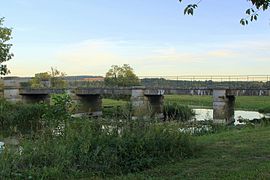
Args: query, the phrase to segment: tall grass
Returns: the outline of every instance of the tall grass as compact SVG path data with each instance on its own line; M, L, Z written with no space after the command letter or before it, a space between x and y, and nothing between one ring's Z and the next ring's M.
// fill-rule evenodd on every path
M36 108L41 110L39 115L35 110L24 109L23 105L15 106L20 114L26 113L23 117L27 119L24 123L24 128L28 129L31 116L39 118L38 122L42 122L39 131L31 130L32 136L25 136L20 140L21 151L14 151L7 146L0 155L0 177L4 179L59 179L67 178L71 179L78 178L99 176L105 177L141 171L155 166L161 163L189 157L195 153L196 149L196 144L191 136L181 133L176 126L169 126L165 123L157 122L150 119L144 119L132 120L129 118L116 118L102 119L72 118L68 108L70 100L66 97L56 97L55 102L51 105L34 105L30 108ZM7 114L11 109L11 113L15 112L14 107L10 109L13 105L7 104L2 105ZM18 126L21 122L17 119L8 126ZM30 133L27 131L22 131L23 127L20 133ZM36 116L29 114L31 112L36 113Z
M187 106L181 105L177 103L165 103L164 108L164 115L166 120L173 120L183 122L190 120L191 120L192 117L195 116L195 112L190 108Z
M44 105L45 104L25 105L15 104L11 104L7 102L4 100L0 100L0 129L1 133L7 136L23 134L31 133L32 132L37 132L40 128L41 130L42 122L41 118L44 113L45 113L46 109Z

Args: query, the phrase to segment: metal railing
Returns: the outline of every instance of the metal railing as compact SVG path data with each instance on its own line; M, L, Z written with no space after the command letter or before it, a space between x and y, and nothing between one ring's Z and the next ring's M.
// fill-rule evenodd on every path
M180 76L139 76L140 85L148 87L171 88L186 88L203 87L207 87L224 86L234 88L261 88L270 89L270 75L182 75ZM73 77L65 77L65 88L72 88L83 87L87 88L92 87L106 87L111 86L104 83L104 78L100 77L75 76ZM31 87L30 82L31 78L18 78L17 76L17 80L20 84L22 88ZM40 88L48 88L52 84L45 80ZM7 78L8 81L13 79ZM127 78L126 81L130 81ZM55 88L60 88L59 86ZM11 83L14 84L14 82Z
M268 75L214 75L186 75L182 76L140 76L141 81L143 85L151 87L160 87L183 88L206 87L212 87L221 86L233 88L247 88L245 89L254 88L270 88L270 76Z

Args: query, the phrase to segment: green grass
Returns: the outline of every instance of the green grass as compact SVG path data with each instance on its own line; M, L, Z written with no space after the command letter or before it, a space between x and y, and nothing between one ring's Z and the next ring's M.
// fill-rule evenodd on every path
M105 106L123 106L127 104L127 101L121 100L107 99L102 99L102 104L103 108Z
M236 103L235 107L236 109L249 110L255 110L257 111L262 108L270 107L270 96L237 96L236 99ZM176 102L183 105L194 106L202 107L206 107L211 108L212 106L212 96L200 96L182 95L166 95L165 98L165 102Z
M115 179L191 179L270 179L270 127L259 127L254 129L246 129L238 130L236 129L216 134L202 136L197 138L197 142L202 147L198 157L187 159L170 164L163 164L157 167L140 173L131 174L124 176L118 177Z
M164 99L165 99L165 102L173 102L178 103L183 105L192 106L208 107L212 107L212 96L200 96L182 95L166 95Z

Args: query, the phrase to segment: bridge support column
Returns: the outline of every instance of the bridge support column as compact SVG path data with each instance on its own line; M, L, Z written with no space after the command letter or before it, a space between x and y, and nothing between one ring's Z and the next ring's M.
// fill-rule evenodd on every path
M235 96L231 94L229 90L225 89L214 89L213 92L213 119L215 123L224 123L229 124L234 121L234 110L235 100Z
M22 97L19 92L20 84L19 78L4 78L4 98L8 101L13 103L22 102Z
M132 88L131 99L132 108L133 112L133 116L134 118L141 117L147 117L147 116L151 117L155 117L160 118L160 119L164 117L163 112L163 101L164 97L163 96L164 92L163 91L161 92L157 90L152 90L154 91L149 90L148 89L146 93L145 87L139 86L138 87L134 87Z
M93 95L77 95L73 93L69 93L73 101L78 105L77 114L82 114L93 116L95 117L103 115L102 114L102 100L101 95L97 94Z
M139 86L137 87L132 87L131 98L131 104L133 113L133 117L135 118L145 116L147 113L148 112L147 99L144 95L145 87Z
M21 95L22 99L22 102L25 103L31 103L31 104L35 103L39 103L41 102L49 104L50 102L50 95L48 94L35 94L31 95Z
M164 96L162 95L148 95L146 96L148 101L149 113L150 111L152 118L153 116L158 118L160 119L163 119L164 117L163 108L164 100Z

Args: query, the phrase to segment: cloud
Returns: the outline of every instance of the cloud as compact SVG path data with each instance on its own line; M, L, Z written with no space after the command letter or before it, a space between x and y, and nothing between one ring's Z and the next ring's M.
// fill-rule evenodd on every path
M237 56L237 53L234 52L229 50L223 49L218 49L220 50L215 50L207 52L205 55L206 57L208 56L210 58L229 58Z
M212 44L207 44L203 47L202 44L198 44L191 47L184 44L170 45L147 43L149 42L129 41L123 41L103 39L92 39L72 44L65 45L56 55L56 59L63 64L63 69L68 69L67 72L78 74L82 73L87 74L105 74L109 67L115 64L119 65L124 64L130 64L138 74L144 75L159 74L157 73L170 75L179 72L186 72L190 74L196 74L200 72L210 73L216 71L221 73L226 71L226 69L221 68L226 66L231 67L231 71L236 70L248 68L250 64L254 64L263 60L266 64L270 53L264 48L269 47L270 43L264 42L256 42L248 41Z
M104 65L110 63L117 63L115 64L121 63L124 61L123 56L119 51L119 47L118 43L113 42L104 40L88 40L86 41L81 42L74 44L68 45L60 50L61 51L57 53L57 59L62 60L60 61L71 63L75 63L81 65L90 65L95 66Z

